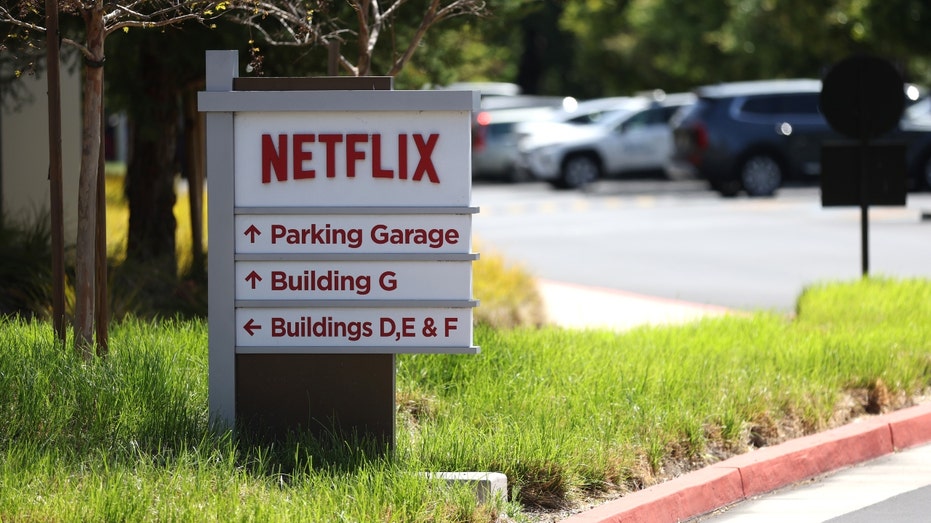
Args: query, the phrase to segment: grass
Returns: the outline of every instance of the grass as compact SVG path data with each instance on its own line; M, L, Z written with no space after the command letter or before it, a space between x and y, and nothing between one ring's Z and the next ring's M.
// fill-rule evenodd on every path
M87 365L57 344L47 323L10 319L0 325L0 520L265 521L337 521L462 522L530 520L527 509L565 507L580 499L628 492L727 456L848 421L851 417L901 407L928 389L931 378L931 281L871 279L812 287L801 296L794 320L771 314L711 319L676 327L646 327L623 333L566 330L557 328L475 329L481 355L398 355L398 449L392 458L369 458L342 444L298 439L273 447L260 447L211 429L207 415L207 329L204 320L146 322L128 319L111 328L110 358ZM419 472L480 470L504 472L509 477L510 500L480 506L470 491L431 482Z

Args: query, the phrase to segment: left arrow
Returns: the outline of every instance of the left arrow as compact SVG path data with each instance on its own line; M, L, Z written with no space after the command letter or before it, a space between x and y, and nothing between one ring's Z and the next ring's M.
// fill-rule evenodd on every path
M254 319L250 318L250 319L244 326L244 328L249 335L253 336L255 330L259 330L262 328L261 325L255 323Z

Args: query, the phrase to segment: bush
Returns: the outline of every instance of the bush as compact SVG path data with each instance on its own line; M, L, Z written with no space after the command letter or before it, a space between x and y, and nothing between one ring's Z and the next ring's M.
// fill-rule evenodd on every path
M4 216L0 218L0 251L4 252L0 260L0 315L7 316L14 315L30 318L48 319L51 315L52 278L51 259L51 243L50 220L47 213L36 213L36 219L30 224L25 222L17 223Z

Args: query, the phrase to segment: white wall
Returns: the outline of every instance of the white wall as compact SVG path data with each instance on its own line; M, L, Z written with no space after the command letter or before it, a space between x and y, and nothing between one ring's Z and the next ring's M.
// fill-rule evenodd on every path
M17 110L4 109L0 121L0 140L1 151L0 180L2 184L2 209L7 218L16 221L33 223L37 216L47 216L50 208L48 110L47 81L44 75L40 78L33 76L20 78L33 100ZM80 107L81 84L79 71L70 72L68 67L63 67L61 74L62 134L62 166L64 205L65 245L74 245L76 235L78 179L80 167L81 134Z

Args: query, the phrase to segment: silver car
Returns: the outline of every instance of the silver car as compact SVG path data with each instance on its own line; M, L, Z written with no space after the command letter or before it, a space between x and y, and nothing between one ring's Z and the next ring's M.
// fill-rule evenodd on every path
M576 123L570 120L559 122L539 122L522 126L521 139L518 145L520 153L520 167L536 179L544 180L557 188L578 188L604 177L633 172L664 171L672 151L672 136L668 121L677 110L694 102L694 96L690 94L669 94L656 99L649 97L634 97L618 99L615 106L600 110L595 117L578 118Z
M523 172L517 170L516 165L518 153L516 127L520 124L528 122L539 122L549 120L554 110L550 107L527 107L512 109L482 110L475 115L472 126L472 175L474 179L495 179L514 182L522 179Z

